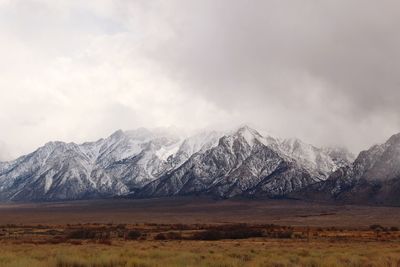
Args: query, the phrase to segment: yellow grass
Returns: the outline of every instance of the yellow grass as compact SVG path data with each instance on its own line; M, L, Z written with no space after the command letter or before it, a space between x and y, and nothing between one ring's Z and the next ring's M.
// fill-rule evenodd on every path
M137 267L158 266L162 267L175 266L221 266L338 266L400 266L400 244L396 242L343 242L311 241L283 240L277 241L271 240L255 239L251 240L232 241L228 240L220 241L130 241L115 241L111 246L87 243L82 245L60 244L47 244L41 245L0 243L0 267L47 267L51 266L60 267L111 267L128 266Z

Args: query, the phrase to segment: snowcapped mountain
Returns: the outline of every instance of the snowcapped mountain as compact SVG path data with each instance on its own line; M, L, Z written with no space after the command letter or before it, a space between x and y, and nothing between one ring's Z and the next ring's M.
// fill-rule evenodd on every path
M288 193L327 179L330 174L339 168L350 164L348 153L325 149L320 149L302 142L297 139L277 139L270 136L263 136L255 130L245 126L230 132L203 131L187 137L176 130L157 129L151 130L141 128L131 131L117 131L107 138L81 144L58 142L50 142L33 152L13 161L0 163L0 201L40 201L95 198L102 198L126 195L137 197L150 197L195 194L209 194L221 197L231 197L236 195L281 197Z
M13 161L0 163L0 200L28 201L33 200L55 200L109 197L122 195L141 187L152 180L156 179L169 170L177 166L198 150L205 149L212 145L215 140L215 134L207 134L195 136L184 140L173 132L161 129L151 130L141 128L133 131L117 131L107 138L81 144L58 142L50 142L30 154L21 157Z
M24 156L11 163L5 168L3 168L0 178L0 198L10 200L40 200L73 199L88 197L100 197L105 196L113 192L123 192L127 190L125 186L118 180L111 179L104 173L95 177L91 175L92 171L94 167L90 157L81 151L81 147L73 143L51 142L28 155Z
M321 149L315 148L298 140L279 140L269 136L265 138L255 130L246 126L240 128L236 131L220 138L217 146L202 152L196 153L177 169L148 184L138 192L137 197L155 197L177 195L200 194L210 194L222 197L231 197L239 195L266 195L272 197L282 197L288 193L325 179L339 167L332 158Z
M285 155L296 160L296 162L305 168L315 177L320 177L321 180L324 180L330 173L343 165L347 165L353 160L349 154L345 153L342 155L334 155L331 150L327 149L317 148L311 145L305 143L298 139L293 138L289 139L286 139L280 142L278 149Z
M332 159L336 166L340 167L344 167L349 166L349 162L354 162L355 158L354 154L353 154L343 147L325 147L327 148L323 148L323 152L328 155Z
M344 202L370 204L379 204L400 205L400 134L395 134L386 143L379 145L374 145L369 149L361 152L356 159L351 165L340 168L332 174L326 181L313 185L298 192L297 195L303 198L312 199L334 200Z

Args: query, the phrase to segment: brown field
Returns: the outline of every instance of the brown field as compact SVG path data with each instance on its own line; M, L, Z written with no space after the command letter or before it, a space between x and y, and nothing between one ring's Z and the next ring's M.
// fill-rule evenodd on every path
M79 201L59 203L7 204L0 205L0 266L59 267L126 267L175 266L340 266L400 266L400 209L395 207L374 207L345 205L339 206L325 204L283 200L236 200L216 201L209 199L178 198L174 199Z
M74 245L61 244L55 245L35 245L29 244L1 246L0 266L15 267L96 267L114 267L118 266L143 267L149 267L158 266L162 267L177 266L199 267L203 266L218 267L236 267L247 266L256 267L273 266L277 267L294 266L399 266L400 256L400 249L398 245L387 243L330 243L314 242L308 243L293 241L286 242L280 241L246 240L238 242L228 241L208 242L172 241L156 242L150 241L146 242L132 241L114 244L109 246L96 244Z

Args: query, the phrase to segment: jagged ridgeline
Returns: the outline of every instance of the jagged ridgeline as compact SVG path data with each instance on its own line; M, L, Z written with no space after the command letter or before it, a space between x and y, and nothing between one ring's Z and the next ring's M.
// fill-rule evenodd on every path
M311 185L297 192L293 193L293 197L311 200L324 200L347 203L361 204L400 205L400 134L395 134L386 143L379 145L374 145L369 149L361 152L354 162L350 165L340 168L336 171L325 181Z
M313 185L325 182L332 173L352 168L353 156L344 149L334 148L318 148L296 139L282 139L262 135L254 129L245 126L230 132L205 131L191 136L182 136L178 131L137 129L133 131L118 131L105 139L81 144L58 142L49 142L35 151L13 161L0 163L0 200L5 201L45 201L100 198L123 196L139 198L163 197L181 195L210 195L222 198L228 198L236 196L257 197L261 196L276 197L283 197Z

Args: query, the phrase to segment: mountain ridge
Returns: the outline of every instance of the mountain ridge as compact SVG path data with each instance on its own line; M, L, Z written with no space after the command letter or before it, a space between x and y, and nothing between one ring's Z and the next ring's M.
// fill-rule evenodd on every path
M241 195L253 196L262 195L273 197L279 197L313 183L327 179L331 172L349 163L350 154L342 151L340 162L331 155L330 151L307 144L298 139L281 139L262 135L257 131L245 125L232 131L225 132L211 131L204 131L185 136L175 129L171 131L164 129L149 130L144 128L128 131L118 130L106 138L80 144L57 141L49 142L36 150L13 161L0 163L0 201L47 201L113 197L127 195L134 197L154 197L168 195L195 194L203 193L225 198Z
M398 205L400 205L400 197L398 193L400 192L400 133L391 136L385 143L379 145L375 145L366 150L360 152L358 156L351 165L339 168L337 171L333 172L327 180L323 182L314 184L293 193L292 196L298 198L312 200L320 200L359 204Z

